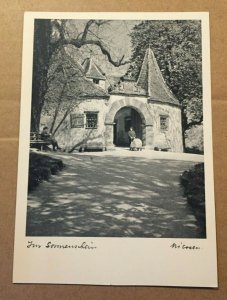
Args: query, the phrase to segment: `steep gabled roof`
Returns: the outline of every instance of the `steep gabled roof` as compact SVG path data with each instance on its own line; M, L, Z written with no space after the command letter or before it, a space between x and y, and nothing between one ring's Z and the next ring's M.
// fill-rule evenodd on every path
M123 76L118 83L116 83L110 87L109 92L111 94L119 94L139 96L143 96L149 97L149 102L155 101L165 103L176 105L180 105L179 102L172 93L165 82L158 65L155 57L153 52L149 47L146 51L144 58L137 81L127 77L128 76Z
M96 65L92 58L86 58L82 65L84 69L85 74L87 78L97 79L102 80L106 80L105 74L101 69L101 68Z
M79 98L87 99L95 98L93 99L105 98L109 98L109 96L102 88L95 84L93 82L86 78L85 74L84 69L78 62L73 59L67 54L64 52L59 52L56 56L53 64L49 71L49 76L55 76L57 68L61 67L64 71L65 75L68 80L67 87L65 93L67 97L72 97ZM58 84L56 79L54 79L51 84L50 89L54 90L56 85Z
M165 82L160 70L153 52L149 47L146 51L142 66L138 77L137 84L140 87L146 91L148 96L150 100L158 101L166 103L178 104L179 106L179 102L172 93Z

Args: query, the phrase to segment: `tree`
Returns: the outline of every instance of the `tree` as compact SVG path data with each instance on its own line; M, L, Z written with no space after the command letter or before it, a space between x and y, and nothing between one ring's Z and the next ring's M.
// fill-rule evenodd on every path
M54 50L53 46L50 42L51 32L52 34L52 28L50 20L42 20L36 19L34 26L34 41L33 64L33 69L32 92L32 100L31 123L31 131L39 131L39 127L41 111L44 103L44 98L47 88L47 79L46 81L48 71L49 63L51 57Z
M80 86L80 82L79 78L83 78L83 73L79 70L72 67L73 64L70 59L65 52L63 47L58 51L56 51L52 57L48 73L47 80L47 90L45 96L44 95L45 102L43 106L43 112L47 114L52 117L52 122L50 126L50 132L54 135L57 131L68 115L72 110L75 106L79 104L79 100L74 101L75 99L72 95L70 85L75 82L76 77L76 95L78 99L79 99L81 92ZM56 122L59 116L61 113L61 117L56 126Z
M53 135L56 133L67 117L80 103L81 101L89 95L89 97L96 96L105 97L109 97L102 88L94 86L93 82L86 79L84 75L84 70L82 66L77 62L69 55L68 55L65 50L63 46L60 50L55 52L52 56L47 78L47 91L45 95L45 100L42 112L43 117L48 116L48 126L50 126L50 131Z
M146 49L150 46L153 50L163 76L168 86L179 100L182 105L182 121L183 133L194 125L201 124L202 120L202 58L201 35L201 22L192 20L166 20L164 21L144 21L134 27L131 35L133 52L132 59L133 63L129 69L128 75L135 78L138 76ZM187 117L190 113L190 118Z
M88 20L83 27L82 31L78 32L69 33L68 26L69 28L69 20L49 20L41 19L43 20L36 19L34 29L34 46L33 71L32 94L31 130L32 131L39 131L40 117L45 101L45 96L47 91L48 77L48 71L50 68L52 55L61 50L67 45L71 45L77 48L80 48L86 45L92 45L98 47L103 55L105 55L110 63L116 67L129 63L123 55L118 59L114 59L111 54L111 50L106 45L104 41L98 36L98 30L102 27L107 25L110 21L104 20Z

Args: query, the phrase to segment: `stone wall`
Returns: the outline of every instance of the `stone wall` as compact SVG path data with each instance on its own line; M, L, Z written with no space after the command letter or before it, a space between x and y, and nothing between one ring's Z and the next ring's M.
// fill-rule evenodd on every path
M182 132L181 115L181 109L178 107L166 104L149 103L149 110L153 120L153 133L154 137L153 144L154 147L163 148L171 148L170 151L177 152L183 152ZM160 115L168 116L168 127L166 131L162 131L160 127Z
M59 143L59 145L67 151L86 145L93 147L97 146L98 148L106 146L110 150L113 146L113 125L116 114L122 107L132 107L140 114L143 125L144 123L143 130L144 144L146 148L154 149L154 147L163 148L170 148L170 151L177 152L183 152L181 117L181 108L167 104L151 103L147 104L147 97L111 96L110 100L98 99L84 100L74 109L73 114L84 114L84 124L83 128L71 128L70 119L70 115L65 119L55 136ZM97 129L85 129L85 111L91 111L98 112L98 124ZM160 115L168 116L168 128L166 131L162 131L160 127ZM42 116L41 123L50 128L52 117ZM62 117L62 115L59 115L56 121L56 126Z
M117 111L123 107L131 107L137 110L140 114L142 118L145 125L144 127L145 143L146 148L154 149L154 147L163 148L169 148L169 151L178 152L183 152L182 132L181 115L181 111L180 107L175 106L167 104L155 103L147 103L147 97L135 97L124 95L111 95L108 107L107 115L105 120L106 124L106 142L110 149L112 145L111 142L113 138L112 134L113 130L111 124ZM168 116L168 129L165 131L161 131L160 124L160 115Z
M136 97L124 95L111 95L108 105L108 108L105 120L105 139L108 150L109 149L113 148L113 124L116 114L121 108L125 107L129 107L133 108L140 114L143 126L143 134L141 134L145 137L144 144L152 147L153 140L152 125L152 117L149 111L146 97Z
M104 128L105 130L104 124L105 116L107 108L106 103L107 100L103 99L92 99L86 100L81 101L79 105L70 113L73 114L84 114L84 128L71 128L70 117L69 114L62 124L59 129L56 133L55 136L60 146L67 151L74 149L72 148L78 149L82 146L85 145L101 147L105 145L104 134ZM97 129L85 129L86 118L85 113L83 113L87 111L94 112L98 112L98 124ZM50 127L52 121L52 117L42 116L41 123L46 126ZM62 118L62 114L59 115L56 121L56 126Z

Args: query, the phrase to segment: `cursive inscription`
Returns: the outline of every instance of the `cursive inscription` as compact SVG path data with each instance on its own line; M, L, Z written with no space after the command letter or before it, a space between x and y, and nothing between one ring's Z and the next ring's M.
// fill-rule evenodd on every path
M27 248L41 248L42 246L43 245L33 243L33 241L28 241Z
M27 248L40 248L57 249L72 249L89 250L93 250L97 248L93 243L94 242L86 243L88 242L77 243L67 244L53 243L50 241L49 241L46 243L45 244L35 243L32 241L28 241L27 244Z
M84 242L80 244L55 244L51 242L48 242L45 246L45 248L49 248L54 249L52 248L63 249L67 249L72 248L77 249L90 250L97 249L95 248L97 247L93 246L93 242L92 241L90 245L89 245L85 242Z
M198 246L192 245L188 245L181 242L179 243L172 243L170 246L171 248L176 249L191 250L200 250L200 247Z

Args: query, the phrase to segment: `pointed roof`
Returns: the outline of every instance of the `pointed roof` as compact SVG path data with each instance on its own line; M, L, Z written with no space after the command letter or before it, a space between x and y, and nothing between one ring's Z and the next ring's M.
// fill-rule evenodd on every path
M140 87L146 91L148 96L150 97L150 100L158 101L166 103L178 104L179 106L179 102L172 93L165 82L153 52L149 47L146 51L145 55L140 72L138 77L137 84Z
M98 99L109 98L109 96L102 88L95 84L91 81L85 76L84 68L74 59L64 52L58 52L55 56L49 71L48 77L56 78L52 80L49 88L50 92L55 89L58 84L57 77L57 68L62 67L64 70L65 75L69 79L68 82L65 94L69 97L81 98L84 99L91 98Z
M105 74L101 69L101 68L96 65L92 58L86 58L84 62L82 64L83 67L87 78L97 79L102 80L106 80Z

